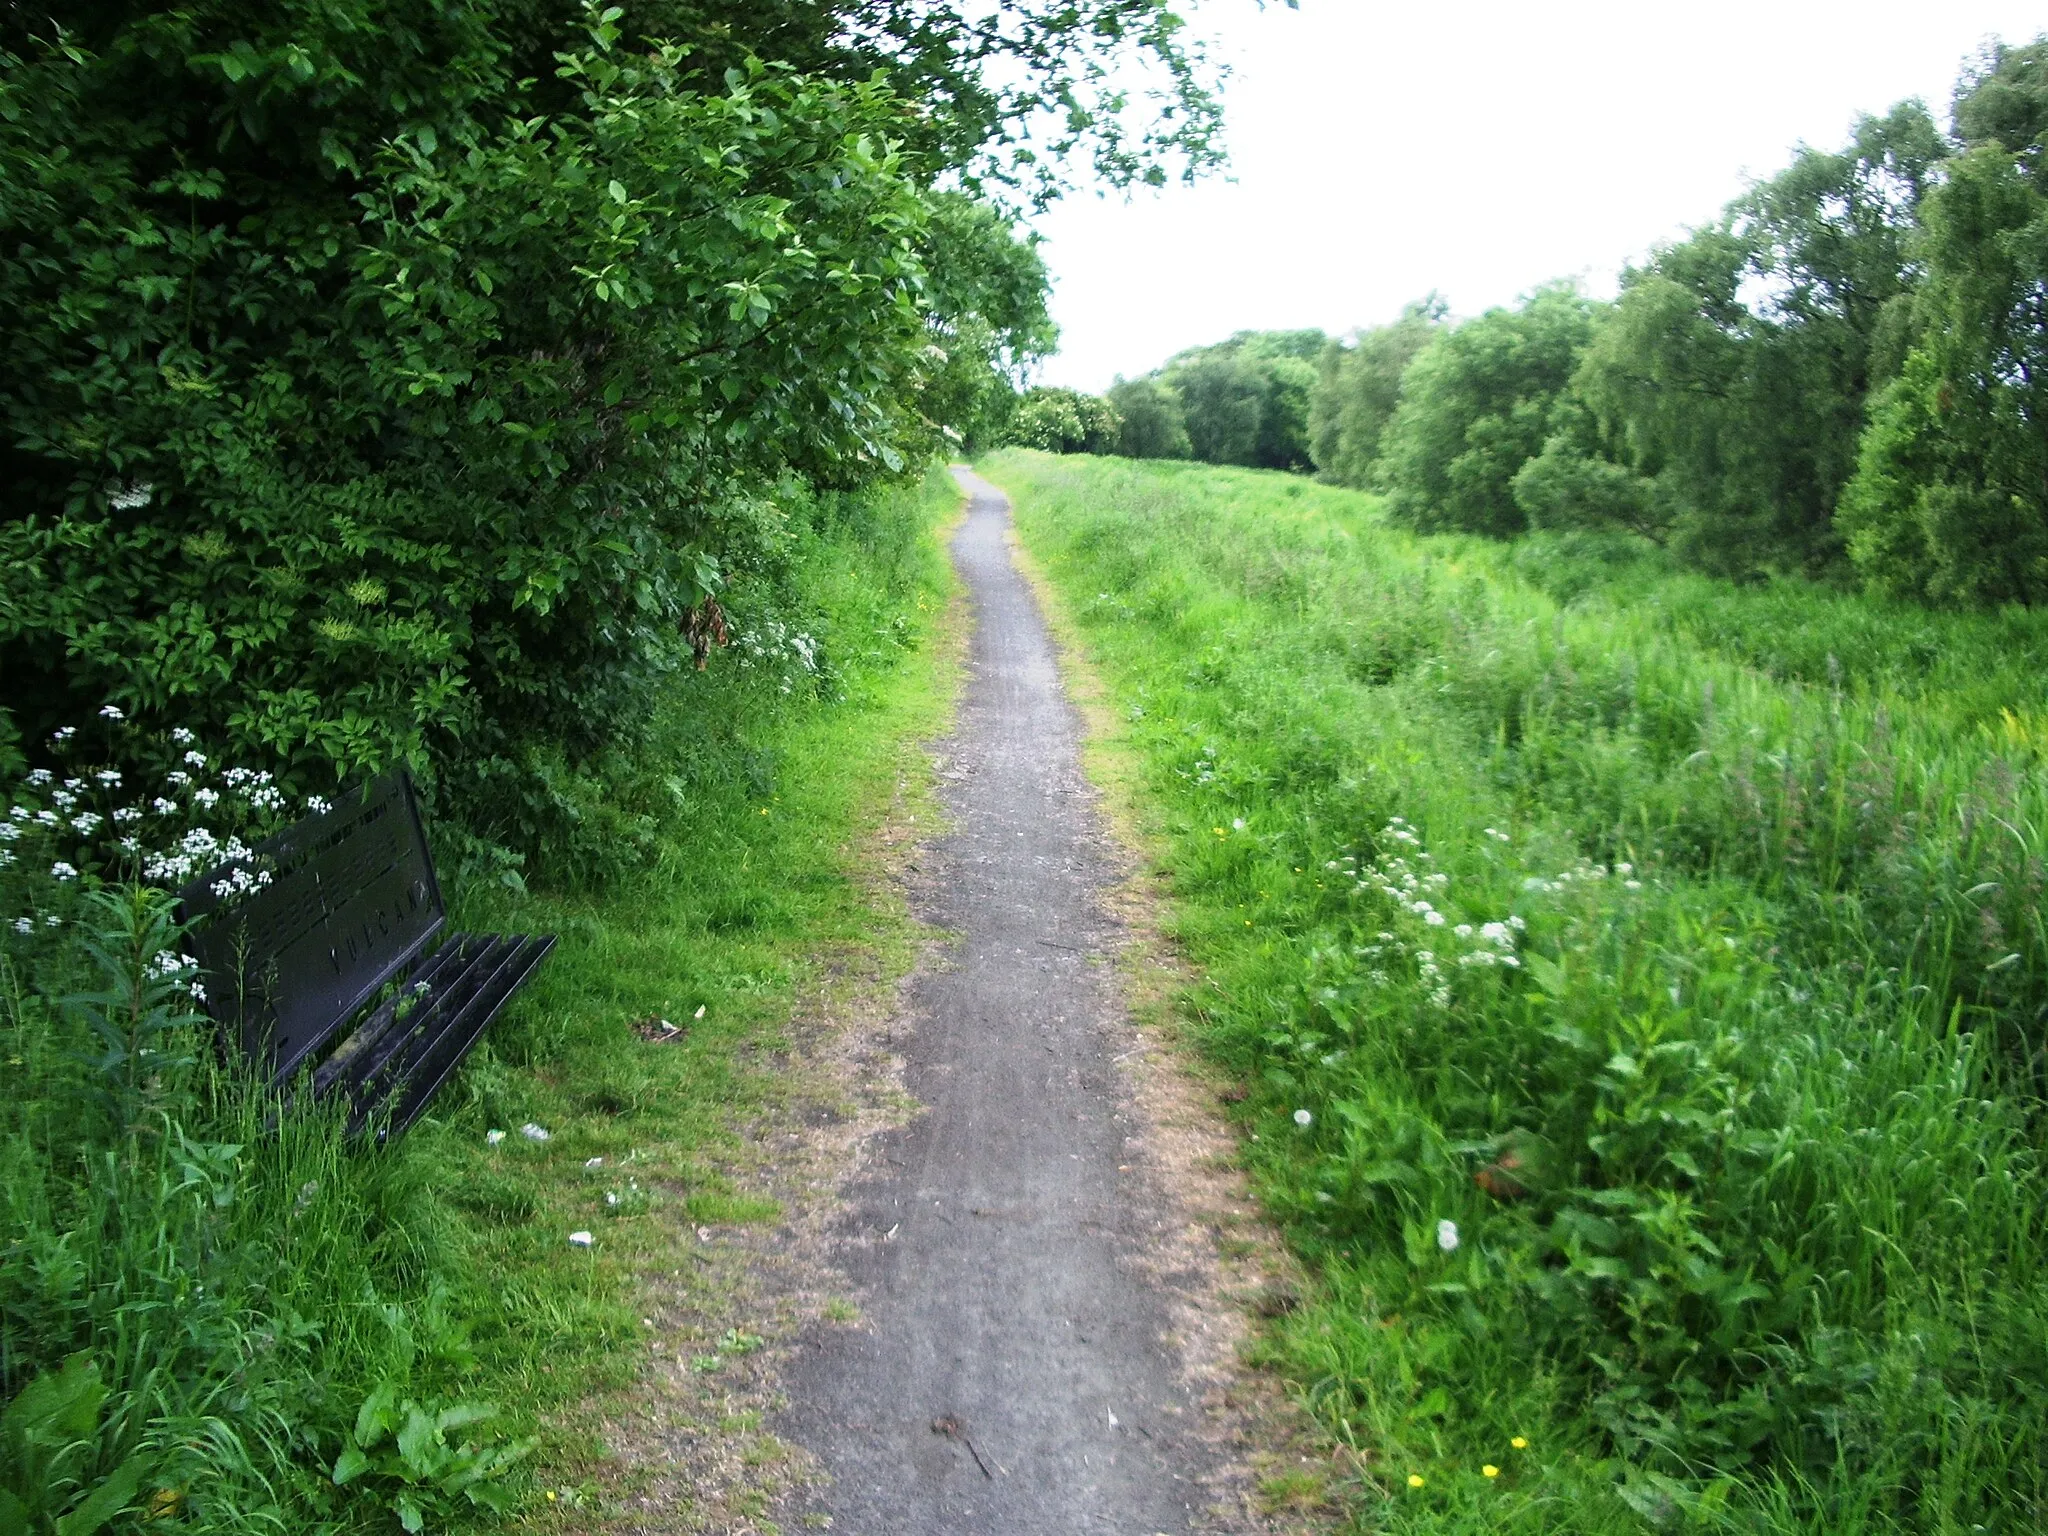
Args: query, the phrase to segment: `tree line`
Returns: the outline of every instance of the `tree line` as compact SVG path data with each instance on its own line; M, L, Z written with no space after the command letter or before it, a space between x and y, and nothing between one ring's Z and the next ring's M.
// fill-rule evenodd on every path
M1984 605L2048 601L2048 37L2024 46L1992 45L1963 68L1946 132L1917 100L1860 120L1839 150L1797 149L1788 167L1731 202L1716 219L1624 271L1615 301L1596 301L1566 282L1541 287L1520 303L1455 322L1435 296L1409 306L1395 322L1334 340L1313 332L1250 333L1181 354L1145 378L1118 381L1101 399L1035 390L1019 401L1010 433L1032 446L1300 470L1383 494L1391 517L1412 528L1511 538L1532 530L1625 533L1659 544L1690 565L1741 579L1788 571L1933 602Z

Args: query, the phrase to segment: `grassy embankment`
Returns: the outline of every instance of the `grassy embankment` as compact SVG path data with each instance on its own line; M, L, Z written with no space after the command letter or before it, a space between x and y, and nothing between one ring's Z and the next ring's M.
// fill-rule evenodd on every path
M1414 538L1384 526L1371 498L1275 474L1006 453L986 463L1113 693L1158 858L1174 874L1174 930L1207 979L1184 999L1191 1030L1248 1084L1245 1155L1318 1285L1265 1345L1370 1473L1367 1528L1410 1532L1702 1529L1816 1533L2040 1529L2048 1520L2048 1252L2040 1143L2048 942L2040 917L2048 802L2040 690L2048 617L1931 615L1801 586L1746 591L1567 545Z
M869 976L907 962L908 923L863 877L860 848L946 704L945 649L935 642L950 583L934 532L958 501L941 474L862 513L814 509L797 523L779 573L734 597L737 647L682 678L654 768L618 778L610 812L659 850L652 867L584 894L468 887L456 892L458 926L558 933L555 954L418 1127L388 1152L342 1147L329 1121L300 1116L275 1137L194 1050L180 1067L174 1029L152 1076L105 1114L110 1077L80 1056L84 1024L35 993L11 961L0 994L0 1050L10 1085L0 1110L0 1361L16 1390L79 1351L111 1394L8 1449L25 1460L0 1476L51 1511L77 1507L80 1487L132 1487L114 1506L156 1512L150 1530L385 1530L412 1505L433 1529L483 1516L433 1461L469 1441L505 1448L541 1429L539 1455L505 1483L507 1511L578 1505L563 1477L595 1451L570 1404L632 1380L648 1358L641 1297L655 1273L671 1293L722 1284L691 1228L775 1220L778 1210L725 1178L738 1130L787 1090L772 1064L797 997L825 985L820 958L862 956ZM387 1437L373 1467L338 1491L328 1477L361 1405L379 1390L429 1406L495 1404L501 1416L481 1427L453 1423L407 1467ZM673 1043L650 1043L632 1026L663 1017L684 1029Z

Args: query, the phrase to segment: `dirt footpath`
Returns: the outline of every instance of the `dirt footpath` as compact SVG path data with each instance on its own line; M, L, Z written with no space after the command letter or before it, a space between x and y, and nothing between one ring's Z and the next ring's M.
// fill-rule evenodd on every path
M813 1329L790 1360L780 1432L813 1455L830 1479L795 1510L845 1536L1144 1536L1234 1528L1217 1500L1230 1434L1216 1403L1217 1340L1236 1336L1190 1313L1225 1305L1206 1291L1188 1235L1209 1230L1161 1192L1157 1163L1143 1157L1144 1108L1120 1061L1136 1044L1111 961L1121 935L1106 905L1117 866L1080 763L1081 722L1065 695L1049 631L1007 545L1008 502L988 483L956 469L973 501L952 548L975 614L967 685L942 772L952 831L923 856L923 919L955 936L949 955L914 981L896 1035L920 1115L882 1137L833 1234L833 1256L861 1297L862 1327Z

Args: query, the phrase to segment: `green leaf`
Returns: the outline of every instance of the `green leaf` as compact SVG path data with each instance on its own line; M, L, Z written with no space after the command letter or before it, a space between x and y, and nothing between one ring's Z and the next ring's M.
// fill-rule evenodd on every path
M358 1412L354 1435L355 1442L364 1448L375 1447L397 1423L396 1409L397 1385L387 1380L378 1385L364 1402Z
M1554 999L1563 996L1567 987L1565 972L1561 965L1545 956L1531 952L1523 955L1523 966L1544 993Z
M368 1455L355 1444L349 1442L335 1462L332 1473L332 1481L336 1486L344 1485L369 1469L372 1463Z
M147 1470L147 1462L139 1456L130 1458L105 1479L79 1506L54 1522L54 1536L91 1536L131 1505Z

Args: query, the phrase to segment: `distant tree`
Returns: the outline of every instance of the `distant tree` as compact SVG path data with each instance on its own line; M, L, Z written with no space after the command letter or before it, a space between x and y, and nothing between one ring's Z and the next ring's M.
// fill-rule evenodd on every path
M1250 465L1256 463L1268 384L1262 368L1231 353L1216 348L1193 355L1170 365L1164 378L1182 400L1187 431L1194 457L1208 463Z
M1964 147L1923 207L1925 278L1913 302L1911 350L1902 371L1874 403L1854 480L1843 497L1841 521L1855 565L1875 588L1939 601L2039 603L2048 599L2048 37L2023 48L1993 48L1958 88L1954 124Z
M1596 421L1589 440L1657 488L1614 500L1622 482L1600 470L1565 475L1560 464L1536 473L1528 485L1547 496L1545 519L1558 517L1566 484L1605 488L1573 517L1588 518L1597 503L1635 527L1654 504L1676 547L1694 562L1736 576L1772 566L1822 572L1841 558L1833 517L1841 489L1850 476L1872 380L1897 367L1899 332L1915 273L1909 252L1917 211L1945 146L1923 107L1910 102L1857 124L1850 145L1838 154L1802 148L1786 170L1730 205L1720 220L1624 275L1622 297L1592 340L1574 382L1574 393ZM1548 457L1569 451L1570 435Z
M1108 453L1116 451L1120 422L1113 405L1099 397L1064 388L1038 387L1027 391L1018 403L1006 430L1010 442L1055 453Z
M1445 303L1434 294L1406 306L1400 318L1391 324L1359 332L1350 344L1330 340L1318 360L1318 377L1311 393L1308 429L1310 457L1323 478L1345 486L1369 487L1385 429L1397 403L1400 381L1408 365L1432 337L1446 315Z
M1555 406L1592 331L1595 305L1568 284L1539 288L1520 309L1496 309L1443 332L1418 354L1402 379L1399 402L1383 438L1379 474L1389 496L1389 511L1401 522L1424 531L1467 531L1505 538L1525 529L1528 519L1512 493L1515 476L1544 447Z
M1328 340L1318 329L1274 332L1241 332L1221 344L1187 350L1169 361L1158 377L1181 398L1193 456L1207 462L1289 470L1309 468L1308 411L1315 378L1313 362Z
M1116 452L1132 458L1192 458L1192 448L1180 399L1172 389L1153 377L1133 380L1119 379L1108 392L1107 399L1121 420Z

